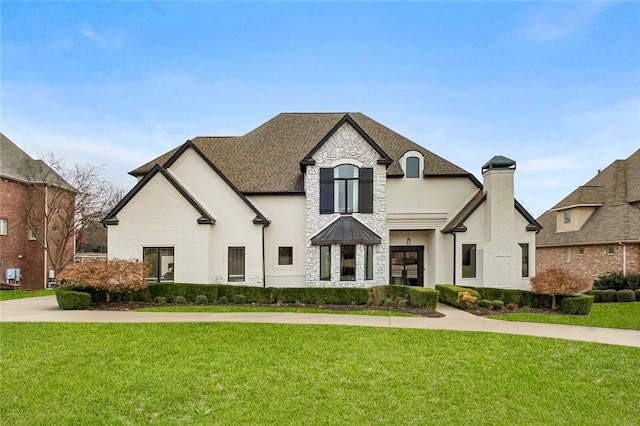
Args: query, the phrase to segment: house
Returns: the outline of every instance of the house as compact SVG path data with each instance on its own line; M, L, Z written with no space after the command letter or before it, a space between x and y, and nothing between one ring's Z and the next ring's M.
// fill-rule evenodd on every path
M556 267L566 270L576 276L590 280L611 272L640 272L640 149L624 160L616 160L584 185L579 187L538 219L544 228L536 237L538 270L543 270Z
M46 288L55 275L55 263L66 262L73 258L73 236L61 235L59 231L65 227L61 225L69 212L73 215L75 199L75 189L41 160L34 160L4 135L0 133L0 280L12 284L18 284L21 289L37 289Z
M150 280L198 283L235 283L243 285L292 287L315 286L370 286L388 283L430 287L442 283L510 288L528 288L535 263L535 235L541 227L514 199L515 162L499 155L483 165L484 186L470 173L360 113L282 113L241 137L197 137L130 172L140 181L102 221L108 228L108 252L110 257L142 259L152 264Z

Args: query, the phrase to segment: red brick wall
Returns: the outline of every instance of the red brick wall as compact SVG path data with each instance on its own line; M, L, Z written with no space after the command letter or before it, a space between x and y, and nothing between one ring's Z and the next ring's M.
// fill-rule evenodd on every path
M536 247L536 271L541 272L547 269L554 268L560 268L570 273L575 276L587 279L591 281L599 276L612 272L618 272L623 270L623 246L617 243L608 245L590 245L580 246L584 248L584 254L579 254L579 248L578 246L566 247L570 250L571 258L568 263L565 259L565 247L544 248ZM626 244L627 250L627 272L640 272L640 243L638 244ZM615 249L613 254L607 254L607 246L611 246Z
M0 281L5 281L6 268L20 268L22 277L20 284L20 289L40 289L45 287L45 254L43 246L38 240L29 240L28 235L27 215L29 208L31 212L31 222L40 234L44 229L44 206L43 187L39 185L28 185L17 181L0 178L0 218L7 219L8 224L7 235L0 235ZM68 256L73 257L73 237L68 242ZM36 198L28 198L28 190L32 191L31 196ZM70 192L68 196L74 196Z

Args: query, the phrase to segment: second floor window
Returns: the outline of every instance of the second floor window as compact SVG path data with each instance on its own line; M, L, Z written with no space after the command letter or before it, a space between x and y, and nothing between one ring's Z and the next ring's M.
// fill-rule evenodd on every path
M356 166L348 164L344 164L331 168L320 168L320 214L345 213L373 213L373 168L359 168Z

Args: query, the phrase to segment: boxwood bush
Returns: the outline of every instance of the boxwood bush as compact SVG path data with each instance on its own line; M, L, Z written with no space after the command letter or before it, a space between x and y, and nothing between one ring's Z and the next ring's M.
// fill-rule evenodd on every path
M582 294L584 295L570 296L564 297L561 303L561 311L566 314L573 315L588 315L594 300L594 296L590 295Z
M615 302L617 298L617 291L613 289L606 289L608 290L603 290L601 294L602 302Z
M465 288L472 289L476 291L480 294L480 298L491 301L496 300L502 300L505 306L512 303L520 306L532 306L534 297L533 293L525 290L509 289L505 289L478 287L463 287Z
M81 310L88 309L91 305L91 295L85 292L75 291L75 288L70 286L62 286L55 290L56 298L59 308L65 310Z
M602 298L602 294L604 290L597 289L593 289L585 293L586 294L594 296L594 303L600 303L603 301Z
M451 284L438 284L434 287L439 291L439 302L447 304L453 306L460 309L467 309L467 306L459 301L458 294L464 292L466 292L477 299L472 307L477 307L480 299L480 294L476 290L469 288L462 287Z
M635 290L626 289L625 290L621 290L617 291L616 297L616 301L619 302L634 302L636 299Z

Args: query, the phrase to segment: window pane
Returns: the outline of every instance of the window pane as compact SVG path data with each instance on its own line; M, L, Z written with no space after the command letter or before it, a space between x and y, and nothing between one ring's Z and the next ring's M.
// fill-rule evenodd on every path
M346 212L358 212L358 180L346 180L347 188L347 200L346 198L347 207Z
M565 262L570 263L571 261L571 253L570 248L565 248Z
M565 211L564 214L564 223L566 224L571 222L571 212L569 211Z
M347 181L343 180L334 180L334 203L336 212L346 212L346 191Z
M357 178L359 169L353 165L341 165L334 168L334 178Z
M405 176L408 178L418 178L419 176L419 167L420 163L419 158L415 157L408 157L406 160L406 169Z
M373 245L369 245L365 246L365 280L372 280L373 278Z
M340 281L355 281L355 245L341 245L341 261L340 268L341 272Z
M8 229L8 223L7 219L0 219L0 235L7 235Z
M159 248L160 256L160 261L159 265L160 271L160 281L165 282L172 282L174 279L174 248Z
M320 280L331 280L331 246L320 246Z
M245 247L228 247L228 282L240 282L245 281Z
M149 273L147 279L151 281L159 281L159 276L158 272L159 270L158 265L159 253L158 248L143 248L143 261L148 263L150 267Z
M476 244L462 244L462 278L476 278Z
M279 250L278 257L278 265L292 265L293 263L293 247L279 247L278 252Z
M528 277L529 275L529 244L523 243L521 244L520 244L522 252L522 277Z

